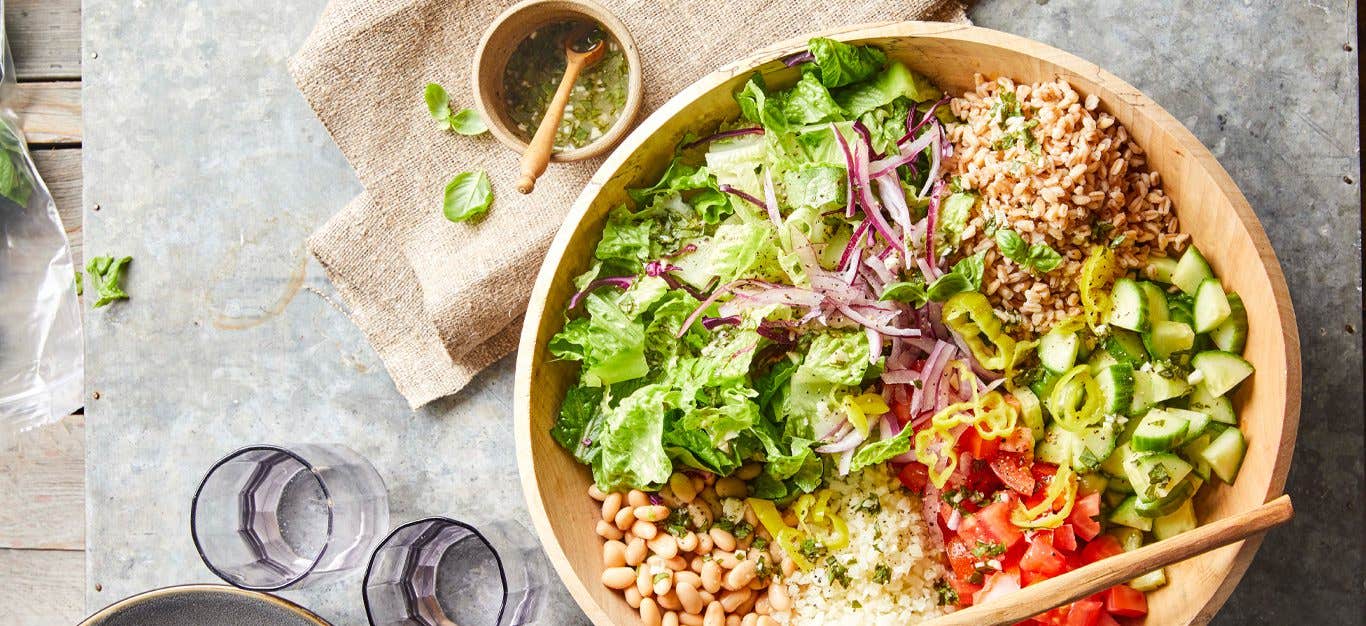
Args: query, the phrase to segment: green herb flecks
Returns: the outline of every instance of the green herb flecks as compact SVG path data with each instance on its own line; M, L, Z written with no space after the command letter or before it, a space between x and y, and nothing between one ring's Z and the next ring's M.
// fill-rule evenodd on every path
M125 271L132 258L127 256L116 259L108 256L99 256L89 260L86 269L99 296L93 306L99 308L107 305L116 300L129 298L128 294L123 290L121 283Z
M852 581L848 573L847 567L842 564L833 556L828 556L825 561L826 571L830 578L831 582L835 582L848 589Z
M453 222L462 222L471 220L480 216L487 212L493 199L491 184L487 175L483 172L463 172L456 175L445 188L443 209L446 217Z
M875 566L873 575L872 576L872 581L879 584L886 584L890 581L891 575L891 569L885 564L880 563Z
M1004 257L1029 270L1044 273L1050 272L1062 264L1063 257L1047 244L1039 243L1028 245L1019 234L1013 230L1007 229L998 229L995 233L995 240L999 249Z
M799 550L800 554L809 561L816 561L821 556L825 554L825 548L813 539L807 538L800 543Z
M934 583L933 587L938 597L938 605L943 606L956 606L959 602L959 596L950 583L946 580L940 579Z
M429 112L432 117L441 127L449 129L459 134L470 136L482 134L488 130L487 125L479 114L474 110L467 108L452 112L446 90L440 85L436 83L428 83L424 91L424 98Z
M971 549L973 556L980 559L988 559L1005 554L1006 550L1005 546L999 542L978 540Z
M1039 124L1038 120L1028 120L1016 126L1002 135L993 142L992 149L1000 151L1007 150L1018 144L1022 145L1030 152L1036 155L1041 154L1041 146L1031 130Z

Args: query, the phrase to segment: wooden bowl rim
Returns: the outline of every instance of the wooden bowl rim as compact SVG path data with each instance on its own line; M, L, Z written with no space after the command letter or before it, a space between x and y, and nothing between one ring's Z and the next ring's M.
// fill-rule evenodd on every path
M485 86L480 79L480 68L485 61L488 44L500 30L507 28L514 16L534 12L543 5L553 5L573 11L602 25L621 47L627 63L627 97L617 121L598 139L582 147L563 151L552 151L550 162L570 162L598 157L610 150L630 131L643 101L641 62L636 44L625 24L606 8L592 0L524 0L507 8L494 19L481 38L472 60L470 78L476 109L484 119L491 133L497 141L521 155L529 144L506 126L501 115L496 114L493 108L498 86Z
M1190 150L1190 154L1228 200L1259 254L1274 297L1284 350L1286 374L1281 438L1264 501L1282 494L1297 435L1301 397L1301 373L1298 328L1283 271L1256 214L1229 175L1199 139L1160 105L1125 81L1097 65L1072 54L1028 38L976 26L916 21L866 23L822 30L781 41L721 67L689 85L648 116L600 166L571 207L546 254L529 299L519 344L514 387L514 420L517 460L523 491L533 524L552 565L576 602L595 625L613 626L609 615L593 598L556 538L541 492L530 445L532 434L530 402L535 349L555 271L565 257L577 226L585 219L599 192L653 133L701 96L736 76L805 49L809 38L819 36L843 41L882 38L954 39L1027 55L1091 79L1115 93L1132 97L1122 104L1142 107L1146 116ZM1259 535L1240 543L1221 584L1193 614L1192 623L1206 624L1225 602L1249 566L1263 538Z

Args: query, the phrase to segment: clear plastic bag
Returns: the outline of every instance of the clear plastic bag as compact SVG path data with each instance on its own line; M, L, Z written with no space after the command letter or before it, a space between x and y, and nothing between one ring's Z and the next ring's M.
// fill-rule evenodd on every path
M82 324L75 286L75 273L66 235L51 195L38 174L19 127L18 119L10 107L14 90L14 65L3 28L0 24L0 52L4 57L0 79L0 442L18 432L61 419L83 406L83 361Z

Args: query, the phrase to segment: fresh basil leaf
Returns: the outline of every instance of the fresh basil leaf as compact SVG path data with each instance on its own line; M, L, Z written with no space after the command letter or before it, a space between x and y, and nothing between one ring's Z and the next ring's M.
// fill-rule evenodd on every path
M959 260L953 268L952 272L964 276L968 281L971 286L972 290L980 290L982 280L984 272L984 266L985 250Z
M1063 260L1062 256L1052 248L1045 244L1033 244L1029 249L1027 263L1028 265L1041 273L1046 273L1055 269L1060 266Z
M433 119L444 124L451 116L447 91L440 84L434 83L428 83L424 91L424 98L429 112Z
M488 127L478 112L472 109L466 108L449 117L450 128L455 132L462 135L471 136L482 134L488 131Z
M947 273L932 283L927 290L926 296L930 300L936 302L944 302L957 293L972 290L972 286L966 277L956 273Z
M996 243L1003 256L1019 265L1025 265L1029 250L1027 244L1017 232L1009 229L998 229L995 234Z
M915 279L916 280L892 283L885 288L879 299L881 301L896 301L910 304L914 308L921 308L928 302L929 297L923 280Z
M131 257L127 256L115 259L108 256L101 256L90 259L85 269L90 275L99 297L94 304L94 308L99 308L107 305L116 300L129 298L128 294L122 289L121 282L126 266L132 261Z
M445 188L444 197L444 215L453 222L461 222L470 220L480 216L487 212L493 199L491 184L486 173L482 172L463 172L456 175Z
M808 43L808 48L812 54L823 85L830 88L845 86L871 77L886 64L887 58L885 52L870 46L858 46L843 43L826 38L813 38Z

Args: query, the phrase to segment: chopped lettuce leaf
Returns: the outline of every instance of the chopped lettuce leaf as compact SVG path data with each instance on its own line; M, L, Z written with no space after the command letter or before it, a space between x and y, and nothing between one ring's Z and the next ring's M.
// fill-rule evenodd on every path
M956 248L961 242L961 237L978 199L976 193L963 191L954 193L945 198L941 204L935 226L935 234L937 238L936 252L942 253Z
M893 62L872 80L852 85L841 90L834 97L848 115L855 117L861 116L867 112L891 103L899 97L904 97L915 102L933 101L939 99L943 94L924 77L912 71L900 62Z
M785 172L783 179L783 187L788 207L807 207L817 209L821 211L844 206L846 199L846 168L830 165L807 165Z
M562 331L552 338L549 345L552 354L560 358L584 361L583 382L590 386L601 386L645 376L649 370L644 353L644 327L630 317L613 301L594 292L585 297L585 306L588 316L571 320Z
M663 445L665 415L678 405L679 392L666 384L651 384L637 389L606 414L601 433L601 447L599 461L594 467L594 481L603 491L615 491L630 487L656 486L666 482L672 472L672 465Z
M910 451L912 428L903 428L896 436L865 444L858 449L851 461L849 470L855 472L869 466L884 462L894 457Z
M814 74L804 74L798 82L781 96L781 106L783 115L790 124L796 126L841 120L844 112L831 96L828 90Z
M783 105L780 98L769 97L766 85L762 75L756 71L735 96L743 117L748 120L764 127L766 131L777 133L787 132L788 128L788 121L783 109Z
M715 279L724 284L745 277L775 277L781 270L777 265L777 247L773 242L775 234L771 225L765 222L721 224L711 238L698 245L698 251L679 258L675 261L679 277L693 286L701 288Z
M885 65L887 57L881 50L870 46L859 46L842 43L826 38L813 38L808 43L808 48L814 57L814 62L820 77L820 81L825 87L832 88L848 85L871 77Z

